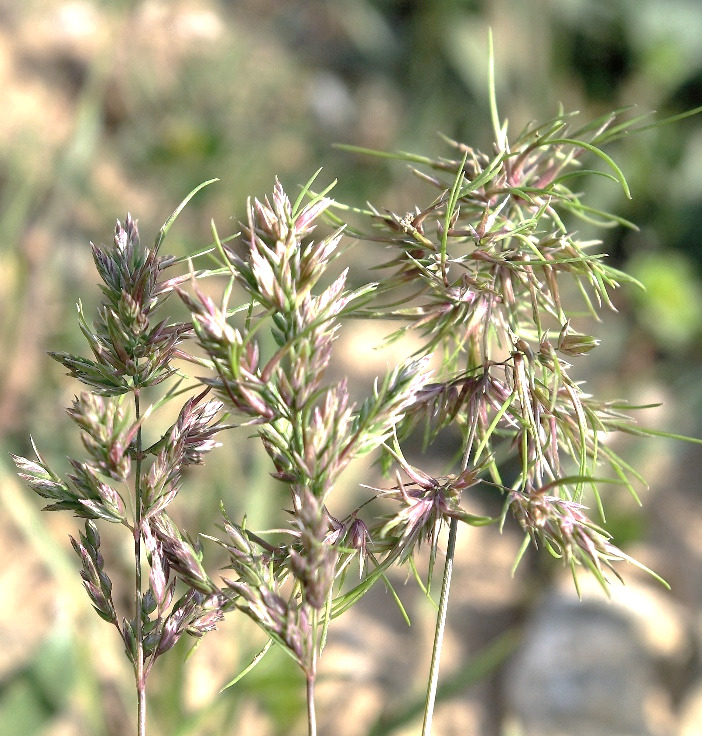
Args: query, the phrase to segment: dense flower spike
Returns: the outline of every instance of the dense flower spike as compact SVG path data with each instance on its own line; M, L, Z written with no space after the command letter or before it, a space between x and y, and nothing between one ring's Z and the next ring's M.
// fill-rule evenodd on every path
M516 519L537 545L541 544L570 566L577 587L576 565L582 565L591 570L606 589L607 583L603 568L609 569L618 578L622 578L613 566L614 561L630 561L629 557L609 541L611 537L607 532L592 522L585 514L586 508L581 504L547 493L553 487L545 486L537 489L529 488L525 491L513 491L508 498L508 503Z
M317 657L323 642L319 622L330 601L335 580L341 579L351 557L358 553L361 571L369 557L370 533L358 518L343 534L334 535L334 521L326 508L337 479L352 459L376 449L389 439L415 402L430 373L427 359L411 359L393 369L374 386L371 396L357 407L350 401L346 380L328 386L325 376L343 317L368 303L374 284L353 292L347 289L347 271L342 271L324 288L318 287L321 276L328 276L343 232L339 230L319 241L310 238L319 216L332 205L330 198L316 197L307 206L293 205L277 181L271 198L249 202L248 220L238 241L230 241L220 249L227 269L248 295L252 303L244 322L197 289L194 296L178 290L191 311L198 342L209 358L212 375L200 379L212 388L228 409L244 416L247 424L256 425L258 435L274 466L274 477L288 485L291 499L289 541L277 547L227 521L224 527L229 539L219 542L229 551L231 566L240 578L226 582L235 606L241 608L293 654L310 681L314 681ZM260 355L267 331L275 348L268 357ZM283 579L289 584L285 594L281 588Z
M73 406L66 411L81 429L81 438L85 447L101 473L119 481L124 481L130 475L131 469L130 446L137 433L137 426L130 421L128 413L120 402L83 391L74 401Z
M220 544L229 552L229 567L237 576L236 580L224 579L229 600L264 629L266 633L287 648L303 670L310 675L314 676L315 660L313 629L309 607L302 603L294 590L286 595L283 588L285 574L276 563L276 557L284 551L266 547L263 552L258 552L246 527L235 524L225 517L223 529L227 536ZM258 539L256 543L259 547L263 541Z
M475 526L497 520L464 510L464 493L488 474L498 493L509 494L507 504L533 541L545 541L572 565L585 564L603 581L601 564L624 558L586 517L578 498L593 480L596 462L603 457L621 478L624 466L613 452L600 450L598 433L628 425L618 406L594 403L569 376L570 365L562 358L583 356L598 346L596 338L575 331L559 293L560 282L569 275L580 285L588 307L595 309L584 285L593 289L596 303L605 302L619 275L585 251L595 244L578 242L563 226L558 210L578 210L559 174L593 146L587 142L564 157L561 142L549 149L548 136L562 135L561 120L552 127L525 132L510 150L503 138L493 160L455 143L464 160L432 162L435 169L453 175L453 185L433 175L422 175L443 192L429 206L401 215L370 213L382 226L370 239L385 241L398 250L382 283L355 292L347 291L345 270L324 289L317 289L321 276L328 273L340 242L341 230L318 242L310 238L317 217L333 204L327 197L314 197L308 206L293 205L277 181L271 198L250 202L240 238L219 245L225 268L251 299L246 315L226 307L231 288L221 306L196 286L194 296L177 289L193 316L193 327L212 374L201 379L227 407L253 425L274 466L273 476L288 486L291 498L289 541L276 545L226 520L224 545L238 579L225 581L233 605L242 609L290 651L313 683L321 641L316 625L331 600L334 582L343 580L351 560L358 554L362 592L393 563L411 560L422 541L430 544L432 567L441 525L462 522ZM409 329L418 331L424 343L410 360L390 371L361 405L351 404L345 379L325 386L325 374L344 315L363 311L375 317L388 316L406 323L392 338ZM392 489L376 489L376 498L394 503L395 511L366 525L355 511L339 522L328 511L335 482L350 460L382 446L404 474ZM452 423L461 429L463 462L457 473L436 478L408 464L399 445L420 420L426 422L429 441ZM516 474L506 485L496 458L506 450L520 460ZM537 522L534 488L550 488L547 523ZM162 543L169 558L188 558L177 539ZM191 567L178 573L197 587L199 560L191 554ZM403 306L376 311L367 303L378 292L386 302ZM330 608L336 614L358 595L352 590ZM438 372L429 370L430 358L441 349L445 357ZM275 348L267 356L261 354L267 331Z

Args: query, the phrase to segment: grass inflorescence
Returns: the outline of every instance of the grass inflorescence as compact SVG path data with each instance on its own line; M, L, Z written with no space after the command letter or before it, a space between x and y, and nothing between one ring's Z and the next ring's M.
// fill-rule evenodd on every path
M447 157L433 159L409 153L384 154L410 163L410 173L426 183L427 199L398 214L372 205L360 209L332 201L330 190L313 194L314 176L293 202L277 180L270 197L249 200L239 234L223 240L213 225L213 247L204 250L217 264L207 270L160 253L166 235L191 193L162 228L153 247L142 246L134 219L118 222L111 245L91 246L103 299L92 322L78 303L78 324L89 346L89 357L59 352L51 354L84 388L67 410L86 450L64 478L36 450L36 459L15 458L20 474L52 511L69 511L86 522L73 543L86 592L97 615L116 628L135 672L138 734L146 734L146 682L155 662L185 634L199 638L236 610L245 614L296 662L306 682L309 734L316 734L315 684L329 626L376 582L388 585L393 566L414 565L418 548L428 546L430 584L443 528L449 533L423 730L429 735L458 525L506 524L510 517L524 530L522 553L531 545L551 553L573 571L590 571L605 589L630 557L616 546L603 524L600 486L619 483L633 493L640 476L604 440L616 432L645 435L625 404L591 396L571 375L572 361L584 360L599 347L599 340L576 327L612 304L611 291L634 280L608 265L597 240L581 241L572 224L580 219L603 226L631 224L587 204L575 187L584 176L603 176L630 195L623 173L602 146L642 124L616 113L578 128L573 115L561 114L510 139L495 111L495 144L489 155L447 138ZM198 537L180 529L169 512L183 486L185 469L206 462L209 451L239 452L222 430L243 424L269 457L272 479L285 487L287 524L276 530L255 530L226 512ZM388 342L412 332L416 351L377 380L365 400L352 401L347 379L328 378L338 336L349 319L391 319L398 325ZM121 525L134 541L134 593L131 611L118 612L97 529L103 523ZM350 462L374 452L390 475L385 484L366 483L367 498L351 512L339 513L336 489ZM438 477L405 458L409 441L421 426L427 446L448 429L460 440L453 467ZM369 240L388 255L372 281L353 286L336 258L342 249ZM491 517L478 512L470 494L480 486L500 498L502 512ZM221 575L206 565L205 543L217 545L229 562ZM185 306L191 319L174 322L166 308L167 299ZM174 422L160 426L163 408L179 406ZM597 522L585 506L586 492L595 498ZM334 226L326 236L317 235L321 222ZM147 447L144 428L159 438ZM584 168L588 160L605 168Z

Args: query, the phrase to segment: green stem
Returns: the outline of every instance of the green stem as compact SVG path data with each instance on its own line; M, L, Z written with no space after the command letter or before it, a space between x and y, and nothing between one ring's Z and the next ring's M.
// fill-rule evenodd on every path
M319 647L319 612L311 607L308 611L312 625L311 638L311 657L305 668L306 676L306 692L308 723L308 736L316 736L317 732L315 700L315 682L316 678Z
M308 736L316 736L317 731L314 692L315 678L314 674L308 674L307 677L306 688L307 704L308 726Z
M136 438L135 493L134 553L135 557L135 616L136 660L135 664L136 676L137 706L137 736L146 736L146 706L142 614L141 533L143 510L143 502L141 490L142 436L141 426L139 426ZM136 388L134 395L136 422L140 420L140 396Z
M456 541L458 521L453 517L450 522L445 565L436 626L425 706L422 736L429 736L431 732L431 726L435 703L438 682L440 657L446 620Z

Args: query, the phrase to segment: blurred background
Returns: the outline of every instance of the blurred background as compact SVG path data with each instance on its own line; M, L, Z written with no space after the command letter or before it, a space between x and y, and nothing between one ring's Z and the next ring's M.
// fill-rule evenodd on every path
M235 230L247 197L270 193L276 175L291 193L321 166L320 183L338 180L334 195L341 201L407 211L433 198L399 163L350 155L331 146L336 142L436 156L446 150L437 132L491 152L487 73L488 27L494 34L498 105L514 136L531 120L546 121L563 108L580 111L581 124L620 106L670 116L702 104L702 5L696 0L309 0L176 1L0 0L0 440L0 734L108 736L133 733L132 678L115 633L90 612L67 535L78 533L75 519L40 512L41 503L16 481L8 452L30 455L29 435L57 467L77 446L63 411L79 388L45 355L47 350L83 351L74 304L81 298L89 315L99 299L88 243L111 240L115 219L132 212L147 243L188 191L209 178L221 179L195 196L172 230L165 250L181 256L209 243L211 218L224 236ZM607 492L614 541L663 575L674 588L669 594L623 569L630 583L607 607L594 592L576 606L557 568L529 557L513 579L509 571L521 539L516 530L468 529L461 540L436 734L701 734L699 684L702 623L702 505L699 498L702 455L694 446L648 439L618 448L651 484L640 488L643 509L622 492ZM617 228L597 233L615 266L632 272L648 289L617 293L617 310L593 329L604 345L586 368L593 394L664 405L641 418L648 427L702 436L702 124L695 117L619 141L608 149L628 177L633 199L600 177L587 184L590 203L638 223L638 232ZM414 623L408 630L384 590L375 591L337 624L320 680L321 733L341 735L416 733L434 613L410 581L405 590ZM153 734L292 734L305 732L302 680L284 656L273 654L235 688L216 695L265 641L250 624L237 619L206 639L185 666L186 646L160 659L150 685ZM265 527L269 505L278 500L267 479L269 467L243 447L220 454L212 468L196 474L177 502L188 529L210 531L221 498L235 517L247 509L252 527ZM349 339L349 370L374 372L370 349ZM128 571L128 543L111 563Z

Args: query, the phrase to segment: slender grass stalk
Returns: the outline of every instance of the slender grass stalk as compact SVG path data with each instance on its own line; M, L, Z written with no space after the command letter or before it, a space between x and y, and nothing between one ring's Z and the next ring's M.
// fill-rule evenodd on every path
M313 673L306 676L306 698L307 708L308 730L308 736L316 736L317 732L316 714L315 695L315 674Z
M143 622L142 612L143 604L142 575L142 529L143 503L141 481L141 470L143 455L140 397L139 389L135 388L134 395L135 420L139 424L136 436L135 457L135 475L134 506L135 510L134 527L135 597L136 649L135 667L136 671L137 715L137 730L138 736L146 736L147 728L146 681L144 667Z
M453 569L458 523L458 519L452 518L449 523L449 530L443 576L432 652L422 728L422 736L430 736L439 676L439 666L448 609L448 605Z
M422 731L422 736L430 736L439 678L440 660L447 617L455 554L458 528L458 519L454 517L449 519L449 527L442 583L436 621L425 704ZM470 436L465 439L461 467L463 473L467 471L472 446ZM469 348L470 355L475 364L478 348L474 343ZM487 346L483 345L484 351Z

